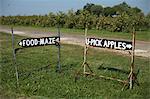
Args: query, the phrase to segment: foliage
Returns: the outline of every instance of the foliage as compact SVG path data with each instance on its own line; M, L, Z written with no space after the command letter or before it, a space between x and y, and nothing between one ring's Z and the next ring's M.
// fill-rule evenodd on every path
M101 5L97 5L90 3L91 4L87 3L83 8L83 9L88 11L92 14L99 16L103 14L103 7Z
M81 29L85 28L85 23L88 23L90 29L105 30L107 30L115 32L127 32L131 31L133 27L138 31L144 30L148 30L150 27L149 23L150 17L144 15L140 9L136 7L130 7L127 3L123 2L123 3L116 5L112 7L107 7L103 8L102 5L96 5L91 3L87 3L83 8L84 9L80 9L75 12L73 10L69 10L67 13L61 12L59 12L55 14L51 12L47 15L43 15L23 16L4 16L0 17L1 24L8 25L17 25L32 26L51 27L57 26L59 24L62 26L60 27L69 28L74 28Z

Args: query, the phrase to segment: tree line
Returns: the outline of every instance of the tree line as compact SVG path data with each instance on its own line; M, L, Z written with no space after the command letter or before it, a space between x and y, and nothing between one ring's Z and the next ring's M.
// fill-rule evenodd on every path
M22 16L18 16L20 15L14 16L1 16L0 19L0 23L3 25L16 25L31 26L50 27L54 27L58 25L58 23L61 27L65 28L69 28L84 29L87 24L89 29L106 30L116 32L114 31L121 32L129 32L131 31L133 27L138 31L144 30L148 30L150 27L150 12L148 15L144 15L144 13L139 8L130 6L125 2L121 3L112 7L103 7L103 6L90 3L87 3L82 9L78 9L77 11L70 10L66 13L62 12L54 13L50 12L50 13L46 15L42 15Z

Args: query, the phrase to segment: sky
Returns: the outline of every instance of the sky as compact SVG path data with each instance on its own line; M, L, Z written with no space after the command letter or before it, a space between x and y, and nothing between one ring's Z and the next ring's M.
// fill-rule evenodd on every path
M150 13L150 0L0 0L0 15L6 15L4 16L13 15L41 15L48 14L50 12L58 13L56 12L61 11L66 12L71 9L75 10L83 8L84 5L86 5L86 3L90 3L99 4L105 7L109 6L113 6L121 3L125 1L128 4L133 7L139 7L146 15L149 11Z

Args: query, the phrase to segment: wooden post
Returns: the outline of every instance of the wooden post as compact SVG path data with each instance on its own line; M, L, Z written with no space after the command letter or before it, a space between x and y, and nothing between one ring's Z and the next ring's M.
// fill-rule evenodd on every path
M61 71L60 58L60 27L58 23L58 28L57 26L58 32L57 30L59 39L58 50L58 58L56 71L62 72Z
M85 29L84 34L85 40L84 51L83 62L81 66L81 70L83 67L83 74L87 75L87 73L90 74L94 73L93 72L89 65L88 66L87 59L87 46L86 42L87 36L88 27L87 23ZM75 78L75 83L77 79L80 71L80 68L77 72L77 74ZM87 66L91 73L86 72L86 66Z
M16 57L14 45L14 38L13 27L11 27L12 37L12 45L13 57L13 62L15 69L15 73L16 71L15 75L16 74L17 86L19 85L18 79L19 80L18 74L18 70L16 64Z
M82 66L83 66L84 70L83 69L83 74L84 74L88 73L86 71L86 65L92 74L93 73L92 69L90 67L87 62L87 52L88 48L86 43L87 35L88 28L88 24L86 24L85 31L85 40L84 53L84 58Z
M85 32L85 40L84 53L84 62L83 60L84 69L83 73L85 74L86 70L86 65L87 53L87 47L86 43L87 35L87 31L88 29L86 25Z
M131 56L131 65L130 69L129 82L129 86L131 90L133 87L133 80L134 76L133 78L134 74L134 66L135 52L135 29L133 27L133 31L132 36L133 34L132 41L132 47L133 45Z

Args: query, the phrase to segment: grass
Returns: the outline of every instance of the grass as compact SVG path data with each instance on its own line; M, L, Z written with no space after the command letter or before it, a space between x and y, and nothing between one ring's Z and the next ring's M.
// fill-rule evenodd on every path
M119 98L117 99L124 98L139 98L148 99L150 96L149 92L150 86L150 81L149 74L150 76L149 67L150 67L148 58L136 57L135 64L136 68L135 71L140 70L138 77L140 83L140 87L135 85L133 90L129 90L121 91L123 85L115 81L111 81L102 79L98 79L94 77L85 77L81 76L76 83L74 80L75 71L80 68L83 60L83 47L78 46L74 45L70 45L62 44L61 49L61 59L62 73L56 73L55 70L57 62L57 48L54 46L48 46L28 48L23 49L18 51L16 56L17 60L16 66L18 67L19 75L19 86L17 89L16 86L15 71L12 59L11 35L3 33L0 33L0 41L1 47L0 45L1 58L0 62L1 66L0 85L0 98L17 98L24 97L33 99L37 98L41 99L46 98L96 98L101 99L105 98L114 99ZM102 74L107 76L116 77L123 79L127 79L128 74L122 72L128 72L130 64L130 58L127 56L122 56L115 53L107 52L93 49L89 49L88 56L88 62L93 70L97 74ZM21 39L26 37L17 36L16 34L15 39L15 46L16 48L20 47L17 44ZM121 72L117 71L111 71L107 69L98 69L100 66L106 68L112 68L120 70ZM40 68L49 65L50 63L50 66L41 70ZM102 62L104 64L101 66Z
M109 38L113 38L126 39L131 40L132 36L132 34L131 33L119 32L111 32L103 30L89 30L88 33L89 36L105 37ZM29 26L15 26L15 29L24 30L33 31L35 30L40 31L55 32L53 33L57 32L57 28L53 27L39 27L33 26L35 27L31 26L33 27ZM61 28L61 32L62 34L77 35L84 35L84 30L80 29L75 29ZM137 31L136 34L136 39L142 41L150 41L149 36L150 38L150 30L148 31ZM0 25L2 27L9 27L6 25Z

